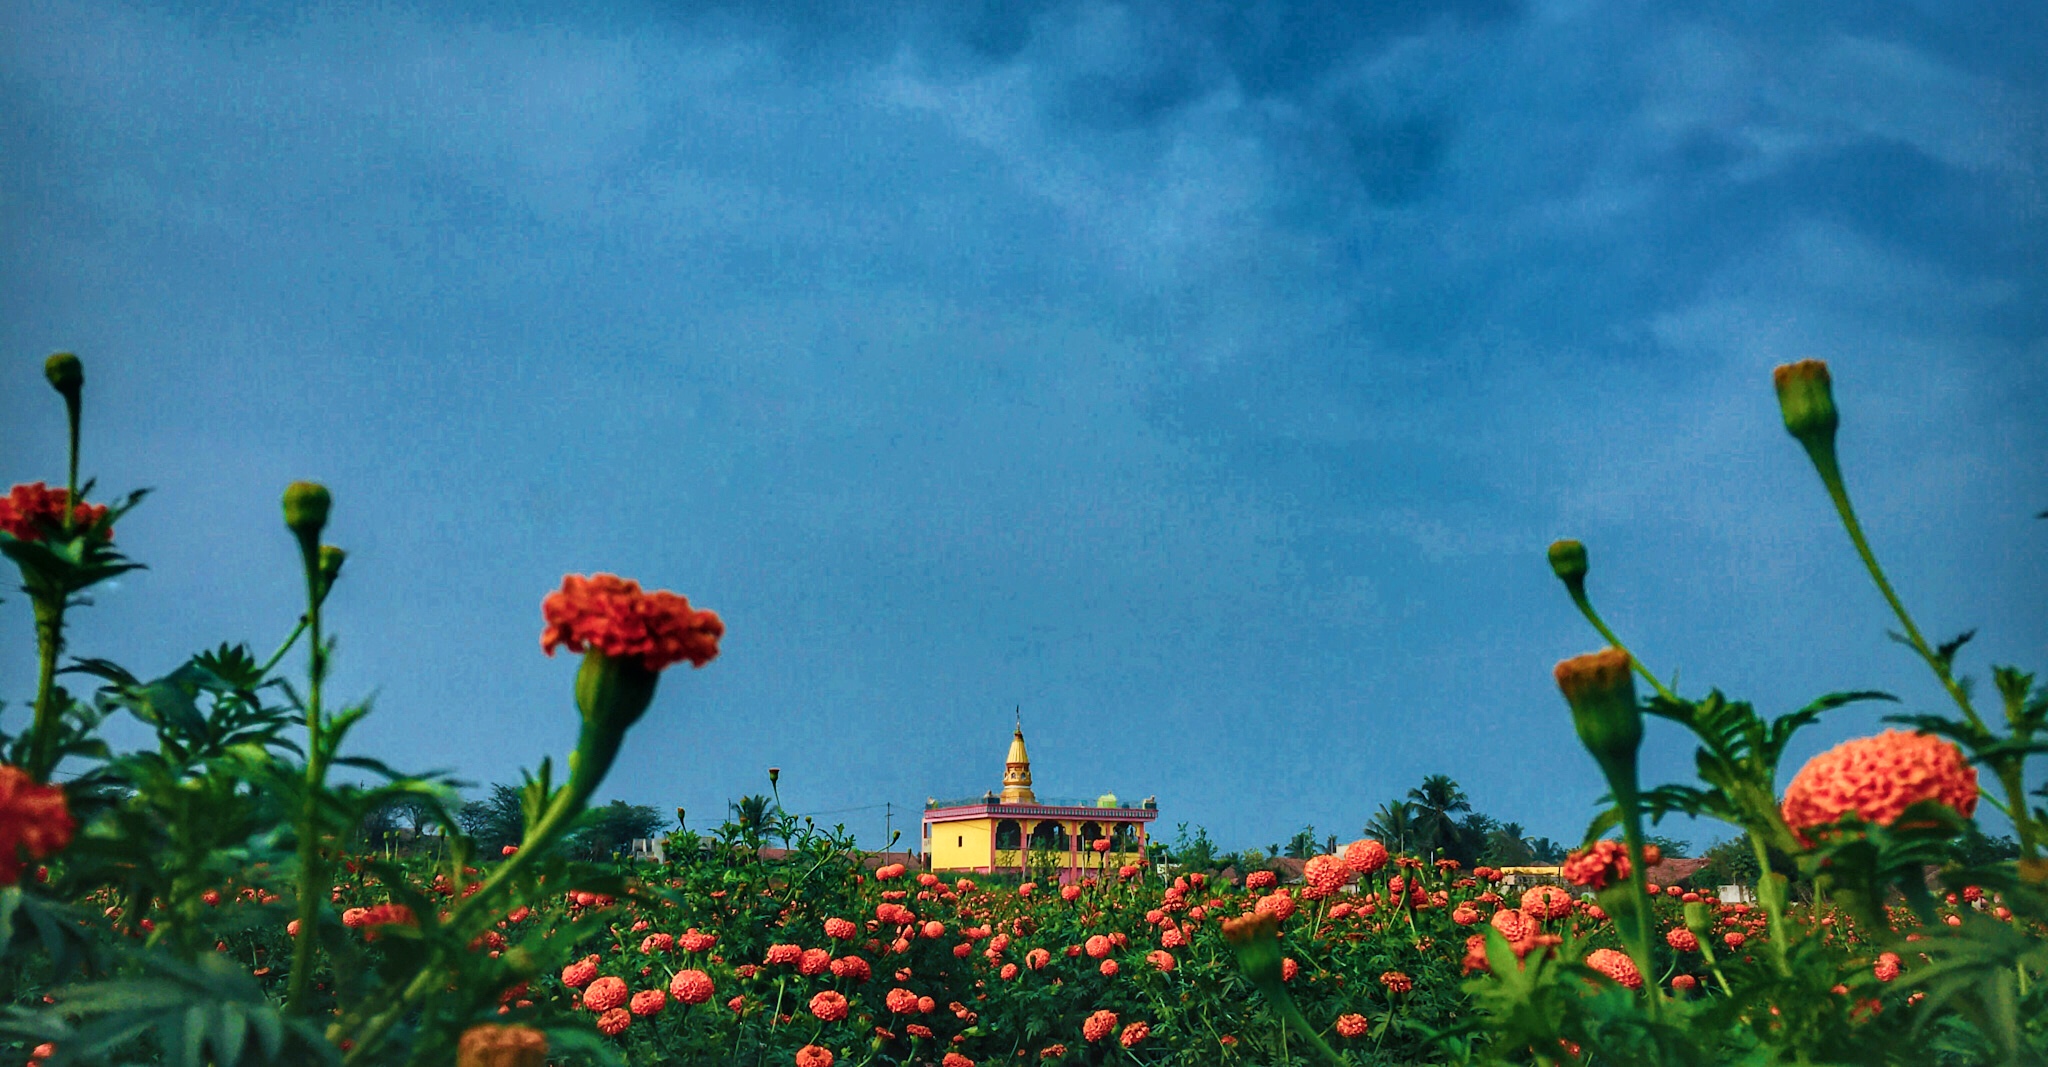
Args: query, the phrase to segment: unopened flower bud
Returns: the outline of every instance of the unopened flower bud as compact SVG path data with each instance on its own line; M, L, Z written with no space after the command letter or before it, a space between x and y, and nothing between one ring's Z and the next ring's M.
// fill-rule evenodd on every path
M1831 394L1831 380L1826 362L1817 360L1805 360L1775 367L1773 377L1785 425L1789 433L1809 449L1831 446L1840 420Z
M1222 930L1226 940L1232 947L1247 978L1263 990L1278 988L1283 980L1283 957L1277 941L1278 920L1269 912L1254 912L1249 915L1223 921Z
M331 506L331 495L325 487L316 482L292 482L285 491L282 503L286 524L304 543L310 545L316 542L319 534L326 524Z
M780 771L779 767L769 767L768 772L771 786L775 786L779 781L779 775Z
M1703 936L1712 925L1707 902L1687 902L1683 907L1683 916L1685 927L1697 936Z
M55 390L69 400L76 402L82 389L83 381L82 363L76 355L68 352L52 354L46 361L45 368L46 379Z
M329 588L338 576L348 554L341 548L331 545L322 545L319 550L318 559L318 566L322 589Z
M1581 587L1588 572L1588 562L1586 550L1582 543L1575 540L1559 540L1549 545L1548 556L1554 574L1570 587L1576 589Z
M1613 647L1563 661L1555 667L1555 679L1571 709L1577 734L1607 775L1620 800L1637 789L1636 758L1643 736L1641 713L1636 700L1629 653Z

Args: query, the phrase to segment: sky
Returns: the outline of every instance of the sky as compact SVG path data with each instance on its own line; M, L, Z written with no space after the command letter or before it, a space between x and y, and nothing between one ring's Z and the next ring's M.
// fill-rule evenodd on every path
M146 564L73 614L72 650L155 676L222 640L273 649L303 606L278 496L296 478L328 484L347 568L326 609L340 645L330 695L376 702L354 750L488 784L573 745L575 657L540 655L540 600L570 573L616 572L720 612L729 629L717 661L670 670L600 796L687 811L700 829L779 766L784 805L880 845L932 798L996 789L1019 708L1041 794L1158 799L1157 836L1200 825L1228 848L1280 843L1303 824L1345 840L1427 773L1451 774L1484 813L1577 841L1603 788L1550 676L1556 661L1600 646L1546 566L1552 539L1586 542L1594 601L1651 670L1782 713L1832 690L1886 689L1905 706L1843 709L1799 737L1783 772L1899 710L1941 710L1941 690L1910 654L1777 411L1769 369L1805 357L1832 365L1847 479L1880 560L1931 639L1977 629L1961 669L2048 664L2048 114L2048 8L2032 2L1851 4L1524 2L719 4L173 5L14 0L0 7L0 484L63 478L63 407L40 379L45 355L75 350L87 367L84 467L107 490L156 490L118 529L120 547ZM16 728L35 685L28 605L10 590L0 608L0 695ZM1643 755L1649 781L1689 779L1691 745L1654 722ZM1665 826L1704 845L1726 827Z

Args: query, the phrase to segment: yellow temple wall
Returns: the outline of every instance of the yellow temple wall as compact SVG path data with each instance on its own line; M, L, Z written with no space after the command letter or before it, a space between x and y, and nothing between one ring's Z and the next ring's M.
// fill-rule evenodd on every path
M988 867L993 823L987 820L932 823L927 848L932 870L951 870Z

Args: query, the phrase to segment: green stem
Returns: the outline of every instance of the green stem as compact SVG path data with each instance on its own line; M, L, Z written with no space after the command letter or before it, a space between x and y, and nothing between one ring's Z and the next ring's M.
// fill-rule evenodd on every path
M1630 858L1630 882L1635 914L1622 930L1639 974L1644 976L1649 1017L1654 1021L1661 1013L1662 990L1648 984L1648 977L1653 973L1649 939L1652 912L1647 887L1640 806L1632 788L1625 797L1617 788L1617 801L1621 810L1624 842Z
M1676 702L1677 696L1652 674L1604 622L1592 606L1581 581L1567 583L1569 594L1582 613L1596 630L1612 647L1629 653L1630 662L1636 672L1667 700Z
M285 1007L286 1014L304 1013L315 958L316 930L326 880L321 862L318 831L319 803L328 761L321 708L321 693L326 664L321 638L321 583L317 544L310 538L301 538L303 568L306 576L309 609L302 621L308 623L311 639L306 717L308 749L304 786L305 792L298 820L298 934L295 939Z
M1880 592L1902 626L1910 644L1936 676L1971 726L1987 740L1991 735L1947 663L1931 649L1885 575L1864 534L1848 495L1831 439L1808 445L1807 451L1853 545ZM2026 858L2038 858L2040 846L2038 830L2028 812L2021 768L2015 763L2008 772L2001 767L1997 774L2009 800L2015 828Z
M55 681L57 662L62 646L62 633L65 596L60 590L34 594L32 602L38 653L38 686L30 737L29 773L39 781L46 781L53 770L55 761L50 751L60 712Z
M309 626L309 616L302 615L292 631L283 642L264 663L258 677L267 677Z
M1787 950L1785 924L1782 899L1775 889L1765 892L1764 882L1774 876L1768 858L1768 848L1758 836L1752 833L1748 835L1754 855L1759 865L1759 899L1765 906L1776 967L1781 976L1789 977L1791 973L1786 955Z

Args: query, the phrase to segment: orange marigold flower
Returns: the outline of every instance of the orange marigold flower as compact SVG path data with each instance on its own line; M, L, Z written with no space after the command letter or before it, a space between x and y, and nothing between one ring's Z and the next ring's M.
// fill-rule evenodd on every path
M1486 953L1486 937L1483 933L1469 935L1466 940L1465 953L1462 965L1464 973L1469 974L1490 969L1490 962Z
M1117 975L1120 969L1116 960L1112 959L1104 959L1099 966L1100 973L1106 977L1113 977Z
M1275 873L1269 870L1252 871L1244 880L1244 887L1248 890L1258 890L1267 888L1275 885L1278 879Z
M807 1044L796 1051L794 1059L795 1067L832 1067L835 1057L831 1050L821 1046Z
M644 937L639 948L643 954L651 954L667 952L673 949L675 944L673 936L665 932L657 932Z
M1352 871L1361 876L1373 873L1386 864L1389 858L1388 850L1378 840L1362 839L1351 843L1346 848L1343 855L1344 862Z
M1687 974L1678 974L1671 979L1671 986L1674 991L1687 991L1697 987L1698 983L1694 975Z
M52 488L40 482L14 485L6 497L0 497L0 529L20 540L32 542L42 540L42 524L57 525L62 524L67 490L61 487ZM107 512L107 506L88 504L81 500L73 502L72 519L74 527L84 528L98 522ZM111 527L104 532L107 539L112 540L112 532Z
M1365 1036L1369 1029L1369 1022L1364 1015L1356 1013L1346 1013L1338 1017L1335 1022L1335 1029L1342 1036L1348 1038L1355 1038Z
M1100 959L1107 956L1112 951L1112 945L1108 937L1099 934L1090 936L1084 944L1084 951L1091 957Z
M686 659L698 668L716 657L724 626L717 613L691 608L687 598L667 591L643 592L638 583L606 573L589 577L566 575L561 590L546 597L542 605L545 625L540 644L550 656L558 645L577 653L591 647L614 659L636 660L648 671L658 671Z
M1589 953L1585 960L1587 966L1606 975L1629 989L1641 989L1644 980L1634 962L1627 954L1610 948L1599 948Z
M1599 890L1629 879L1632 869L1625 843L1612 839L1602 839L1589 848L1574 851L1565 859L1560 872L1562 877L1573 884ZM1645 845L1644 851L1645 864L1654 865L1662 860L1661 853L1657 845Z
M1277 889L1273 892L1260 897L1255 905L1255 912L1272 915L1277 920L1284 922L1295 913L1297 906L1295 899L1284 889Z
M799 972L806 976L816 976L828 971L832 958L830 952L821 948L804 949L799 961Z
M1873 974L1881 982L1890 983L1901 973L1901 959L1897 954L1890 952L1884 952L1879 955L1873 966Z
M1668 931L1665 938L1669 946L1675 950L1682 952L1693 952L1698 950L1699 944L1697 937L1691 930L1681 927L1675 927Z
M1413 990L1413 981L1411 977L1401 971L1386 971L1380 977L1380 982L1391 993L1405 993Z
M456 1067L544 1067L549 1046L543 1033L530 1027L519 1025L477 1024L465 1030L458 1044Z
M769 965L790 964L800 964L804 952L800 945L790 944L773 944L768 949L764 958L764 963Z
M0 887L18 884L25 862L41 860L67 847L76 828L61 787L37 783L26 771L12 765L0 765Z
M1891 826L1911 804L1931 799L1945 804L1966 818L1973 814L1977 800L1977 773L1955 744L1936 736L1899 730L1887 730L1875 736L1847 741L1811 759L1796 775L1786 790L1782 811L1787 822L1796 832L1832 822L1851 812L1872 823Z
M597 975L599 957L593 954L564 967L560 975L562 983L571 988L581 988L588 985Z
M1521 899L1521 910L1536 919L1552 919L1564 917L1572 910L1572 899L1570 894L1558 886L1550 885L1537 885L1525 891Z
M833 960L830 965L831 972L834 976L858 982L866 982L872 975L871 969L866 959L856 956L848 956Z
M1118 1039L1123 1048L1134 1048L1148 1038L1150 1033L1149 1023L1142 1021L1136 1021L1126 1025Z
M856 936L857 930L852 922L844 918L834 917L825 919L823 926L824 933L829 938L836 940L851 940Z
M1056 1043L1045 1046L1040 1053L1040 1058L1046 1060L1054 1060L1064 1057L1068 1049L1062 1044Z
M1097 1042L1110 1035L1115 1029L1119 1020L1115 1012L1104 1009L1095 1011L1084 1021L1082 1033L1087 1042Z
M597 1029L608 1036L616 1036L630 1027L632 1022L632 1015L626 1008L616 1007L602 1013L597 1021Z
M630 1012L637 1016L647 1016L659 1013L666 1007L668 995L659 989L646 989L634 994L629 1003Z
M1029 950L1025 957L1025 965L1032 970L1042 970L1049 964L1051 957L1049 950L1041 947Z
M816 994L809 1002L809 1009L814 1016L826 1022L834 1022L846 1019L848 1012L848 1000L841 994L830 989Z
M948 1051L941 1061L941 1067L977 1067L974 1060L958 1052Z
M687 969L677 972L670 982L670 993L680 1002L687 1004L700 1004L708 1002L715 994L715 987L711 978L704 971L693 969Z
M1158 948L1147 953L1145 959L1161 972L1170 972L1176 968L1176 958L1169 952Z
M620 1006L628 1000L628 988L622 979L614 976L605 976L594 979L582 992L582 1005L585 1009L602 1014Z
M1305 894L1316 900L1335 894L1354 877L1354 873L1341 857L1334 855L1319 855L1309 859L1304 866Z
M918 1010L918 997L913 991L898 987L890 990L885 998L885 1005L889 1011L895 1014L910 1014Z

